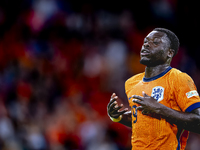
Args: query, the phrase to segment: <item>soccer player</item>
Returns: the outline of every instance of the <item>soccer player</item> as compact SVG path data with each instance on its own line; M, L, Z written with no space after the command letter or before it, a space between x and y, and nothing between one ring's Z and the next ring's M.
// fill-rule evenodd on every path
M117 100L117 96L114 92L107 107L108 114L112 121L120 123L132 128L132 136L131 138L132 150L184 150L187 140L189 132L190 131L200 134L200 99L195 85L190 76L170 66L173 57L177 54L179 47L179 40L173 32L167 29L161 28L156 28L146 36L143 43L140 54L141 58L140 63L146 66L145 72L136 75L128 79L125 84L125 89L129 104L131 108L131 112L126 108L121 110L124 104L118 105Z

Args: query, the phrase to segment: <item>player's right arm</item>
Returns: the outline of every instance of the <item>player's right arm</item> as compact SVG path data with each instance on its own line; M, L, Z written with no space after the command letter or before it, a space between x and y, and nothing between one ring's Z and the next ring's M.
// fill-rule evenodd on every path
M119 117L120 119L119 118L120 121L118 122L129 127L133 126L132 125L131 111L128 111L128 108L123 109L125 110L120 111L120 110L123 106L123 105L122 103L119 107L118 105L116 99L117 101L118 95L117 97L115 93L113 93L111 97L110 101L107 106L107 110L109 117L113 118L117 120L118 120Z

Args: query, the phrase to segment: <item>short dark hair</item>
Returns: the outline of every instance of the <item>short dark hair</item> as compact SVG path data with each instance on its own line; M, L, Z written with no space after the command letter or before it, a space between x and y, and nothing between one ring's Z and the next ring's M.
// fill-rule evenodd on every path
M174 50L175 52L173 56L175 56L177 54L179 47L180 44L179 41L178 37L175 35L175 33L167 29L163 28L156 28L152 31L157 31L164 32L166 34L170 41L170 48Z

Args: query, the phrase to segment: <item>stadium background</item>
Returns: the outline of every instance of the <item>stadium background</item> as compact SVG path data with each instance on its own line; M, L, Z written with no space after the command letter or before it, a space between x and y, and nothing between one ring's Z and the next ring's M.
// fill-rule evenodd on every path
M179 38L181 44L179 52L172 62L172 67L178 68L182 71L187 72L194 80L199 90L200 88L200 64L199 57L200 49L199 36L200 31L199 10L199 1L173 0L141 0L136 2L125 0L121 1L107 0L86 1L68 0L1 0L0 3L0 150L7 150L108 150L130 150L131 145L130 142L131 130L124 126L110 121L107 115L106 107L112 93L114 92L120 97L119 102L128 106L124 89L124 81L135 74L144 71L144 66L139 65L139 52L144 38L150 31L156 27L162 27L167 28L175 32ZM200 144L200 136L196 134L191 133L186 150L199 150Z

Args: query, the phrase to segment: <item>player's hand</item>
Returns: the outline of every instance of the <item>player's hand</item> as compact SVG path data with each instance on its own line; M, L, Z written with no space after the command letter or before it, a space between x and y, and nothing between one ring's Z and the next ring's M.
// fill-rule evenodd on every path
M122 104L119 106L116 100L118 99L118 95L117 97L115 93L113 93L111 97L110 101L107 106L107 111L109 116L113 118L117 118L121 115L128 111L128 108L123 109L125 110L119 111L123 106L123 104Z
M132 96L133 100L133 102L138 104L141 105L137 107L137 110L141 110L142 112L142 114L147 115L159 115L159 111L162 105L163 104L158 103L157 100L152 97L148 95L143 91L142 94L143 94L143 98L142 96L134 95Z

